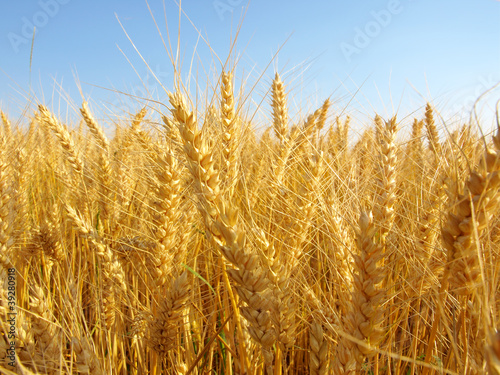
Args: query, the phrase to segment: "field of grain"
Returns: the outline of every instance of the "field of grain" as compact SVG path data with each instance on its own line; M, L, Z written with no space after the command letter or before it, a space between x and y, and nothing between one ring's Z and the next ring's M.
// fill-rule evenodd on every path
M263 133L256 130L241 98L233 93L234 72L223 71L206 105L196 104L180 86L172 91L162 110L144 101L144 109L120 123L98 122L86 101L80 104L81 123L66 124L47 106L40 104L15 123L3 111L0 138L0 368L1 374L463 374L500 373L500 336L495 332L499 320L500 194L500 129L483 133L475 120L450 130L430 103L416 109L416 119L383 118L374 114L372 122L354 124L349 115L336 113L328 100L295 125L289 120L286 84L277 73L264 103L270 120ZM363 129L359 137L349 129ZM114 129L110 138L104 129Z

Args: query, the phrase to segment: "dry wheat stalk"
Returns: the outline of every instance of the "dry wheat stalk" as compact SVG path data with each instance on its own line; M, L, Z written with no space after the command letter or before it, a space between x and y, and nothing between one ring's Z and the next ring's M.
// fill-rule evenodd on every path
M372 214L362 211L360 215L359 224L359 231L357 234L357 246L359 250L359 254L354 254L355 272L353 279L354 283L354 288L352 297L353 309L354 332L353 336L364 341L372 347L377 347L383 338L384 332L382 325L385 317L384 311L381 307L387 299L386 291L383 285L383 281L387 276L387 269L383 266L384 250L382 245L377 243L375 239L378 229L374 222ZM354 353L356 359L359 367L363 363L364 359L373 357L377 351L357 344L357 353Z
M7 116L4 112L0 110L0 117L2 121L3 124L4 134L2 134L10 140L12 137L12 129L11 124Z
M134 192L134 179L136 176L132 167L136 165L132 153L136 142L138 138L134 133L131 128L126 128L125 130L121 130L115 138L116 148L113 159L111 160L113 174L112 189L116 198L112 214L110 221L112 221L111 234L113 238L118 238L122 228L128 226L127 219L129 216L129 210Z
M297 137L296 136L288 135L288 118L287 97L285 91L285 87L278 73L277 72L274 81L273 79L272 90L273 126L274 132L279 141L277 156L271 161L274 165L270 175L271 181L269 182L270 192L268 192L269 200L272 202L276 196L283 188L283 180L286 167L295 141Z
M352 265L353 261L350 251L354 243L353 239L353 235L347 226L344 219L341 215L340 209L341 205L330 197L326 197L325 208L320 216L324 218L327 233L328 233L327 243L331 243L331 250L326 246L325 251L328 257L334 262L335 268L335 279L338 284L335 291L339 299L340 306L346 314L349 308L352 282Z
M39 110L41 117L41 123L54 132L59 141L62 148L70 165L77 176L81 176L83 173L83 163L76 151L74 142L71 136L68 131L46 107L42 105L39 105Z
M410 140L408 145L409 151L408 149L407 153L412 159L417 168L421 168L423 164L423 150L422 133L424 122L415 118L412 125L412 131ZM419 170L416 171L419 173Z
M111 194L112 174L109 155L110 146L109 141L104 132L104 131L94 118L86 102L83 102L80 111L84 120L93 136L98 146L98 166L95 179L96 179L98 186L98 201L100 212L100 217L102 222L106 222L109 217L111 209L110 204L112 200Z
M327 98L323 103L321 107L317 110L317 117L316 121L315 126L316 127L312 135L311 143L317 148L319 146L318 144L319 134L323 128L325 126L328 114L328 111L330 107L331 103L329 99Z
M182 149L182 141L180 137L179 130L177 124L175 124L173 120L167 116L163 115L162 116L162 124L165 131L165 138L167 143L171 143L173 144L175 149L177 150Z
M329 99L328 98L323 102L322 106L319 111L317 118L316 126L318 131L321 131L326 123L329 108L330 108L331 103Z
M323 171L323 158L321 153L312 153L309 157L305 158L305 164L303 168L303 176L297 183L301 185L296 188L297 194L294 204L294 212L289 216L299 218L286 227L285 232L290 238L283 243L284 248L280 252L278 257L273 249L269 255L270 278L275 286L273 292L275 300L271 317L278 334L278 341L281 345L283 352L292 347L295 341L297 324L296 319L297 307L293 291L293 274L299 272L298 267L304 256L303 250L310 227L311 228L317 207L316 196ZM284 206L288 202L279 202ZM280 211L287 212L282 207Z
M349 128L351 119L348 115L343 122L338 115L333 123L329 128L326 135L326 142L323 138L324 143L321 147L325 150L325 159L327 160L329 167L327 170L331 176L332 183L327 190L329 191L333 190L337 191L338 189L345 190L346 181L352 180L352 175L354 171L353 165L353 158L349 154Z
M153 199L152 205L154 208L153 215L154 231L153 235L158 243L152 255L153 261L153 266L150 270L153 282L158 287L164 285L173 266L172 263L179 248L177 241L176 234L180 225L182 214L180 210L181 201L182 197L181 192L181 182L182 174L180 169L180 165L172 153L172 149L167 144L165 149L158 148L153 155L155 163L155 175L152 181Z
M66 254L63 250L59 237L60 229L52 221L48 221L38 226L40 227L32 229L31 239L25 250L28 256L32 257L34 261L39 261L42 252L51 262L60 262L65 258Z
M219 207L220 218L214 223L215 229L213 233L219 233L214 239L225 258L237 268L228 270L228 273L237 285L236 290L238 294L247 305L241 308L241 313L250 324L249 331L251 337L261 345L265 363L268 371L272 371L272 357L271 348L276 338L276 332L271 323L271 316L270 311L272 307L271 291L269 287L269 281L266 277L264 270L260 267L258 257L246 249L246 236L245 231L241 229L238 223L238 211L221 203Z
M198 124L194 113L188 110L184 99L181 94L169 94L170 103L173 107L172 112L173 117L178 123L180 135L183 140L184 150L188 159L188 167L194 178L196 190L201 196L202 205L208 205L205 209L208 214L212 217L216 215L216 204L220 194L219 175L216 169L214 157L206 141L203 139L201 131L197 128Z
M326 306L306 284L304 288L305 299L312 312L313 321L317 323L323 323L322 325L327 328L332 335L338 337L339 331L343 331L351 333L355 330L353 316L351 313L346 316L338 315L326 304ZM345 338L345 336L341 336L335 350L335 356L331 368L332 374L339 375L355 374L357 367L357 349L355 343ZM317 353L320 353L323 345L318 345L319 349ZM323 341L325 338L325 334L323 331ZM324 356L323 352L320 357Z
M261 345L265 363L268 371L272 370L272 355L271 348L275 340L275 332L272 326L269 312L271 308L269 282L259 264L259 258L246 247L246 234L239 223L237 208L229 205L220 194L219 175L214 164L213 155L198 129L195 114L189 111L183 97L178 93L169 95L173 117L178 122L180 133L184 143L184 149L189 162L189 169L195 180L196 188L200 198L200 203L199 207L212 240L216 243L221 253L235 268L227 270L236 285L236 291L246 305L241 308L241 313L250 324L249 332L253 339Z
M298 186L294 189L297 193L295 206L296 205L297 211L293 216L301 219L292 224L291 229L291 240L288 244L291 255L288 268L290 272L294 270L298 263L302 255L302 246L306 240L309 229L312 224L312 220L315 215L317 206L315 199L317 194L324 169L323 153L313 152L304 159L303 174L302 178L298 182Z
M396 148L394 143L397 130L396 118L394 117L384 124L381 124L382 120L377 115L375 121L377 125L377 140L380 146L380 151L378 157L378 168L376 181L373 214L376 225L380 225L380 243L385 246L386 237L394 221L394 205L396 198L395 192L396 190L396 165L397 161Z
M363 184L370 178L369 174L373 165L373 158L371 155L371 150L374 145L374 138L373 129L366 129L362 134L360 138L356 144L355 144L351 153L352 156L356 162L354 163L356 170L356 178L359 184L361 184L360 189L364 188Z
M106 155L109 151L109 141L102 128L97 122L90 111L87 102L83 101L80 111L84 120L99 146L103 151Z
M385 314L381 306L386 302L387 292L384 283L388 276L388 271L384 264L384 258L387 257L386 250L386 238L393 223L394 217L393 207L395 199L395 166L396 158L394 141L396 130L396 119L394 118L384 124L378 115L375 119L377 133L377 137L380 147L376 183L374 215L370 212L361 211L356 242L359 253L354 255L355 272L353 277L354 287L352 294L352 307L345 320L346 327L354 330L352 334L356 338L365 342L369 346L355 345L353 350L352 344L345 339L342 340L343 344L337 350L338 360L342 365L341 373L346 373L352 370L352 362L346 358L345 353L352 353L357 363L357 370L360 369L366 358L370 359L377 354L375 348L379 346L384 335L384 329L382 325L385 319Z
M173 280L166 294L160 302L157 312L147 321L146 336L148 340L148 345L158 353L164 356L177 345L179 336L183 331L183 321L186 307L191 291L191 287L187 272L185 272Z
M448 252L449 285L451 289L460 294L472 294L480 283L481 272L479 267L482 250L477 246L481 235L488 226L493 215L497 210L500 199L500 194L497 190L500 186L500 164L499 160L500 144L500 130L494 138L495 149L486 150L481 167L478 171L472 171L469 177L463 194L458 196L449 210L446 223L442 231L443 244Z
M278 73L276 73L272 85L272 97L273 119L273 125L275 134L278 139L282 145L285 143L287 135L288 129L288 118L287 99L285 91L285 87ZM279 156L283 157L282 155Z
M11 212L15 212L16 218L12 227L12 233L17 243L22 243L24 235L30 230L30 223L28 213L28 181L32 173L29 167L27 155L23 147L20 144L15 151L14 157L11 169L13 173L11 190L12 202Z
M488 374L493 375L500 375L500 332L496 331L491 334L487 342L485 350L487 355L485 356L487 365Z
M228 193L230 198L234 193L234 188L238 174L238 157L239 133L239 120L235 112L234 94L232 80L232 74L224 71L221 76L221 114L220 119L221 125L223 166L220 172L221 181L224 181L224 188Z
M303 155L306 151L312 149L310 148L317 145L315 145L317 137L315 135L318 128L318 118L326 118L326 113L328 109L329 105L329 99L326 99L323 105L319 108L312 114L308 116L306 120L303 124L300 130L300 134L297 139L297 143L295 149L295 154L299 156Z
M284 265L280 257L273 253L273 251L269 251L269 270L268 277L274 285L273 293L274 297L273 304L273 308L271 311L271 320L276 328L277 340L281 347L281 351L285 352L292 347L296 339L296 330L298 325L296 317L297 309L292 281L289 277L290 275L290 269Z
M141 124L143 121L147 113L147 107L143 107L134 117L134 119L132 121L131 126L132 130L136 133L140 133L142 129L141 128Z
M5 160L6 157L5 152L5 146L6 144L4 136L0 136L0 268L6 269L10 267L13 263L11 248L12 246L12 239L9 234L12 230L11 225L9 225L9 214L11 199L10 189L8 181L9 175L9 171L8 166Z
M345 154L348 148L349 129L351 120L351 116L347 115L343 123L337 115L335 122L335 126L330 126L328 133L328 144L330 153L336 155L340 153L344 153Z
M309 336L310 344L310 354L309 352L310 360L310 374L317 375L323 375L328 373L328 343L324 336L322 324L316 321L312 321L310 328Z
M56 374L61 361L62 342L61 329L53 320L51 316L52 306L50 306L50 298L47 297L40 286L36 285L32 287L30 298L30 311L33 315L31 317L31 332L34 336L36 352L35 363L38 371L43 371L47 374Z
M436 157L441 154L441 145L439 141L439 137L435 123L432 106L428 102L425 111L425 124L427 133L427 137L429 141L429 148L433 153Z
M124 282L125 276L122 266L107 244L100 239L91 226L76 210L69 206L65 205L67 215L80 235L88 239L96 249L96 254L101 261L103 271L101 293L104 312L103 318L107 328L109 329L115 324L115 315L121 299L127 292L127 286Z
M79 373L91 375L103 375L106 373L102 370L102 366L99 359L91 345L88 338L84 336L79 337L73 337L71 341L73 350L76 357L76 368Z

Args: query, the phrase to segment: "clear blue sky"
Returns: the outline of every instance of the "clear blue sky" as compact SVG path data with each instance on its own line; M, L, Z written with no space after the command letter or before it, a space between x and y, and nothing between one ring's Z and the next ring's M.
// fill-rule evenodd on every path
M386 117L398 112L401 117L421 108L430 99L446 116L469 109L479 95L500 81L500 0L362 0L305 1L185 0L182 4L183 10L220 58L225 59L242 14L248 7L233 57L241 58L236 73L238 81L246 79L250 86L262 75L252 97L255 103L262 99L276 70L281 73L292 92L290 99L294 112L305 114L331 94L337 112L343 109L362 120L376 111ZM117 16L146 61L168 89L172 88L173 69L145 1L105 0L35 0L31 1L2 1L0 16L0 108L14 116L19 115L26 106L30 88L36 102L43 102L60 113L75 112L75 106L81 103L78 81L86 98L90 97L93 109L118 113L126 108L133 112L141 107L129 98L103 88L131 93L165 100L165 95L135 51L117 20ZM181 22L181 55L184 59L183 76L187 75L195 47L197 52L193 61L193 84L197 79L201 87L220 70L220 66L188 19L184 15ZM149 4L165 40L167 36L164 16L166 12L172 43L177 43L178 7L172 0L150 0ZM495 90L485 103L484 112L493 111L496 100L500 99L500 90ZM32 25L37 26L30 74ZM278 59L271 60L281 46Z

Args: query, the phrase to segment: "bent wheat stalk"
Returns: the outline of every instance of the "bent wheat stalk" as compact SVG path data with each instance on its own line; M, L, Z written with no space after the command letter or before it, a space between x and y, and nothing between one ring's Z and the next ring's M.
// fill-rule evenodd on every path
M241 308L241 313L250 324L249 333L254 340L261 345L263 355L267 371L272 371L272 354L271 349L276 337L275 331L271 324L270 313L271 307L269 281L259 263L259 257L250 251L246 244L246 234L238 221L238 210L225 201L220 191L219 180L219 174L215 167L213 154L197 126L195 114L189 110L181 94L169 94L173 117L178 123L181 136L183 140L185 153L188 159L190 171L194 178L199 198L199 209L204 218L206 227L212 240L216 244L219 251L234 267L227 272L235 283L235 289L246 305Z

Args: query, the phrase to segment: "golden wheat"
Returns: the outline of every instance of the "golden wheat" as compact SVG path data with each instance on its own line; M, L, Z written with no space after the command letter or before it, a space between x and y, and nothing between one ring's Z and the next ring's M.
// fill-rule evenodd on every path
M0 372L64 374L352 374L499 373L500 353L497 329L500 316L499 270L500 218L500 134L479 136L472 123L444 131L436 108L424 103L419 118L397 121L395 116L386 121L379 116L365 125L355 113L341 114L333 97L325 100L313 113L295 114L283 81L275 74L267 101L271 117L260 134L246 106L245 95L235 95L235 68L222 71L205 102L181 93L182 83L162 107L153 102L138 103L143 110L116 123L116 135L108 135L109 122L96 119L85 101L79 110L80 129L65 125L43 104L24 118L27 128L1 111L0 160Z

